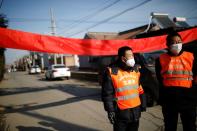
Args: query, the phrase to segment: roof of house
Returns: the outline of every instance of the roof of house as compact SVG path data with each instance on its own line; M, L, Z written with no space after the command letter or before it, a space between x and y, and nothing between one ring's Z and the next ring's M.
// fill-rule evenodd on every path
M168 33L173 30L180 31L190 28L194 28L189 26L185 21L184 25L183 22L180 26L180 23L173 22L168 16L169 15L154 15L154 20L156 20L156 23L153 23L149 25L145 25L135 28L117 33L109 32L88 32L85 36L84 38L87 39L91 39L108 40L120 40L136 38L143 38L147 37L163 35ZM152 22L154 22L153 20Z
M84 38L87 39L97 39L102 40L100 39L105 40L113 40L124 39L128 39L135 38L136 35L145 32L148 27L148 25L143 25L145 26L142 26L132 29L124 31L118 33L106 32L88 32L85 36ZM151 30L156 26L155 24L151 24L150 27L149 31L150 30Z
M84 38L87 39L97 39L102 40L100 39L107 40L112 39L116 39L116 38L118 34L119 33L105 32L90 32L86 33L86 34Z
M182 31L192 28L196 28L197 26L192 26L194 27L179 27L173 28L173 27L162 29L149 32L145 33L143 33L136 35L136 38L144 38L156 36L164 35L170 33L172 31L179 31L177 32Z

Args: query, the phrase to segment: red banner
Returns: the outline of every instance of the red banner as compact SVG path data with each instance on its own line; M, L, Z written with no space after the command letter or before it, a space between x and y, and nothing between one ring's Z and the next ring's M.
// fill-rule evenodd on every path
M117 52L118 48L124 46L128 46L133 48L134 52L148 52L162 49L166 48L165 42L166 36L167 35L145 38L138 39L122 40L103 40L85 39L81 39L67 38L51 36L37 34L20 31L2 28L0 28L0 47L7 48L12 48L26 50L42 52L55 53L65 54L69 54L86 55L93 56L100 55L98 56L105 55L113 55L117 54ZM182 37L184 43L187 43L192 41L197 40L197 27L190 29L180 32L179 32Z

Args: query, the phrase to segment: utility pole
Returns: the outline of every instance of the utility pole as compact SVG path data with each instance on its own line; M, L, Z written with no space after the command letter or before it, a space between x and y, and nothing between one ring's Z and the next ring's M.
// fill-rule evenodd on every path
M50 9L51 21L51 33L54 37L56 34L56 27L55 20L54 16L53 11L54 10ZM54 54L54 64L57 64L57 54ZM63 54L61 54L61 64L65 64L63 62Z
M50 8L51 22L51 33L54 37L56 34L56 26L54 17L53 12L54 11Z
M35 66L35 58L36 60L35 56L35 52L33 52L33 66Z
M56 34L56 26L54 17L53 12L54 11L50 8L51 24L51 33L54 37ZM54 64L57 64L57 56L58 55L54 54Z

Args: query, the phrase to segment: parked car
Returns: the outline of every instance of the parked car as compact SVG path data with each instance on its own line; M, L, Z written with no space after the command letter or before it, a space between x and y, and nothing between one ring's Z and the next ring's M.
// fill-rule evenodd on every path
M39 66L37 65L33 65L35 66L31 66L29 70L29 74L34 74L41 73L41 70Z
M65 66L66 65L58 64L53 64L55 65L51 65L45 73L45 76L47 80L50 79L51 80L57 78L65 78L69 79L71 77L71 73L70 69Z

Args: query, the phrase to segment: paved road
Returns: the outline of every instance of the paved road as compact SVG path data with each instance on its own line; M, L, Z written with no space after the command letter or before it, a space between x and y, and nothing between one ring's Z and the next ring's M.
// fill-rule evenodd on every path
M112 127L107 118L102 103L100 99L100 93L101 89L97 83L77 80L75 79L66 80L46 81L43 75L29 75L25 72L13 72L8 75L6 75L6 79L0 84L0 108L6 112L6 119L11 131L97 131L95 130L111 131ZM163 119L161 114L161 110L159 106L150 108L143 114L140 123L140 127L139 131L163 131ZM179 128L178 130L180 131L183 129Z

